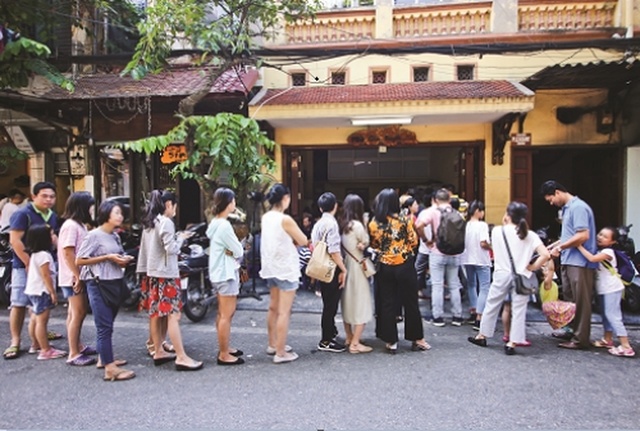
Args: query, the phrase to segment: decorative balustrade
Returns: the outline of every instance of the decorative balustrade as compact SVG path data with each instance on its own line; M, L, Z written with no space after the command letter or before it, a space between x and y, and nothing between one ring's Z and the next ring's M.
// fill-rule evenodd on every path
M351 41L355 41L368 38L373 38L375 33L375 10L372 9L364 11L351 11L351 13L319 13L314 21L305 21L287 25L286 28L287 39L289 44L298 44L332 42Z
M570 1L548 3L537 0L521 0L518 9L520 31L536 31L584 29L609 28L614 26L615 2L595 1L570 2Z
M393 16L393 30L396 38L423 37L441 35L456 35L482 33L490 31L491 1L486 3L456 4L409 8L395 9Z

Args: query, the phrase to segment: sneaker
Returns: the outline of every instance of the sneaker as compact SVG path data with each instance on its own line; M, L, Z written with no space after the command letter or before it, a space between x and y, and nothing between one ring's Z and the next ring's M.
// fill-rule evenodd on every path
M438 317L440 318L435 318L431 319L429 323L434 326L439 327L444 327L445 325L445 323L442 317Z
M470 316L466 321L466 323L473 324L477 321L477 313L472 312L471 314L470 312Z
M267 355L275 355L276 353L276 348L269 346L268 346L266 350ZM292 347L289 345L285 345L285 352L290 352L292 351Z
M455 315L452 319L451 325L454 326L458 327L462 326L463 322L463 318L461 317L455 317Z
M54 348L50 348L49 350L45 351L41 351L37 358L39 360L43 360L56 359L64 357L67 355L67 352L62 351Z
M479 331L480 329L480 320L476 320L473 324L472 329L476 331Z
M277 364L285 363L295 361L299 356L294 352L290 352L290 354L291 355L282 357L274 354L273 361L276 365Z
M322 341L317 346L318 350L322 351L333 352L338 353L343 352L346 350L346 346L334 341L326 342L322 342Z

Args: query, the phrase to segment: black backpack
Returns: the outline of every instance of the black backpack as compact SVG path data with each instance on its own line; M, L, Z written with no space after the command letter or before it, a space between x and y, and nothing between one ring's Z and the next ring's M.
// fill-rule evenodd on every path
M436 245L439 251L446 255L457 255L462 253L465 249L466 222L459 212L450 207L442 208L437 207L441 215L440 223L435 236L436 240Z

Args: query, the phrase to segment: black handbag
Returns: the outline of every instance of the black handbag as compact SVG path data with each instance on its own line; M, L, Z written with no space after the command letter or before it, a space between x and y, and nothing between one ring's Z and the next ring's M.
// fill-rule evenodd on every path
M536 274L532 272L530 276L517 273L509 245L503 227L502 229L502 233L509 256L511 264L513 278L512 276L511 288L514 289L517 294L529 296L536 293L538 289L539 285Z
M89 268L89 273L96 283L101 297L105 305L109 308L116 310L130 297L130 292L124 278L108 280L101 280L97 275L96 277Z

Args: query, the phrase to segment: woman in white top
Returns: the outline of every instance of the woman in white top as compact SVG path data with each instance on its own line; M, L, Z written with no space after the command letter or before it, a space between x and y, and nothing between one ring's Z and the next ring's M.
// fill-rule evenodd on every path
M339 223L340 227L342 246L347 256L344 261L347 271L345 286L342 295L342 313L346 336L346 344L351 354L366 353L373 351L371 347L361 344L360 339L366 324L372 319L373 315L369 280L365 275L360 263L364 258L362 251L369 245L369 237L363 223L364 203L358 195L351 194L346 196L343 205L343 213Z
M297 246L307 246L310 242L293 219L284 213L288 208L291 201L290 190L282 184L276 184L271 189L266 198L270 205L270 210L263 215L261 226L261 267L260 276L267 281L270 291L270 301L267 320L269 344L267 348L267 354L274 355L274 363L292 362L299 357L286 343L290 315L292 306L299 283L300 275Z
M229 344L231 322L236 309L237 297L240 287L237 259L243 256L243 248L235 233L231 224L228 220L228 216L236 210L235 193L227 188L218 188L215 192L213 198L213 211L214 217L210 223L206 233L210 240L209 263L209 276L213 289L217 292L218 304L218 312L216 322L219 346L219 354L217 360L217 365L240 365L244 363L243 352L238 349L230 349Z
M491 281L491 260L489 252L491 248L490 242L488 225L483 221L485 213L485 207L483 202L475 200L469 206L468 214L471 215L466 226L465 247L465 251L461 257L461 262L464 266L465 271L468 283L467 287L469 299L470 319L474 324L474 328L479 328L479 324L485 305Z
M627 332L622 319L621 302L624 286L617 270L618 266L615 252L611 247L618 242L618 230L612 227L605 227L597 234L597 243L599 250L597 254L593 255L581 245L577 249L591 262L596 262L600 263L597 269L596 280L596 289L603 322L604 338L590 342L593 347L608 348L608 352L615 356L631 357L635 356L635 352L629 342ZM613 338L614 331L620 341L620 346L614 347Z
M519 274L528 275L540 268L550 257L549 252L538 236L533 232L528 230L526 219L528 209L525 204L511 201L503 218L503 228L493 228L491 242L493 246L495 267L493 281L490 288L483 316L480 325L480 333L475 337L469 337L467 341L486 348L487 343L486 339L493 336L498 315L505 297L510 293L513 276L511 262L504 239L506 236L516 270ZM526 311L529 295L521 295L512 290L512 309L513 317L509 337L509 341L505 346L505 354L510 355L515 354L515 346L519 343L525 343L525 327ZM539 256L533 263L529 263L535 251Z

